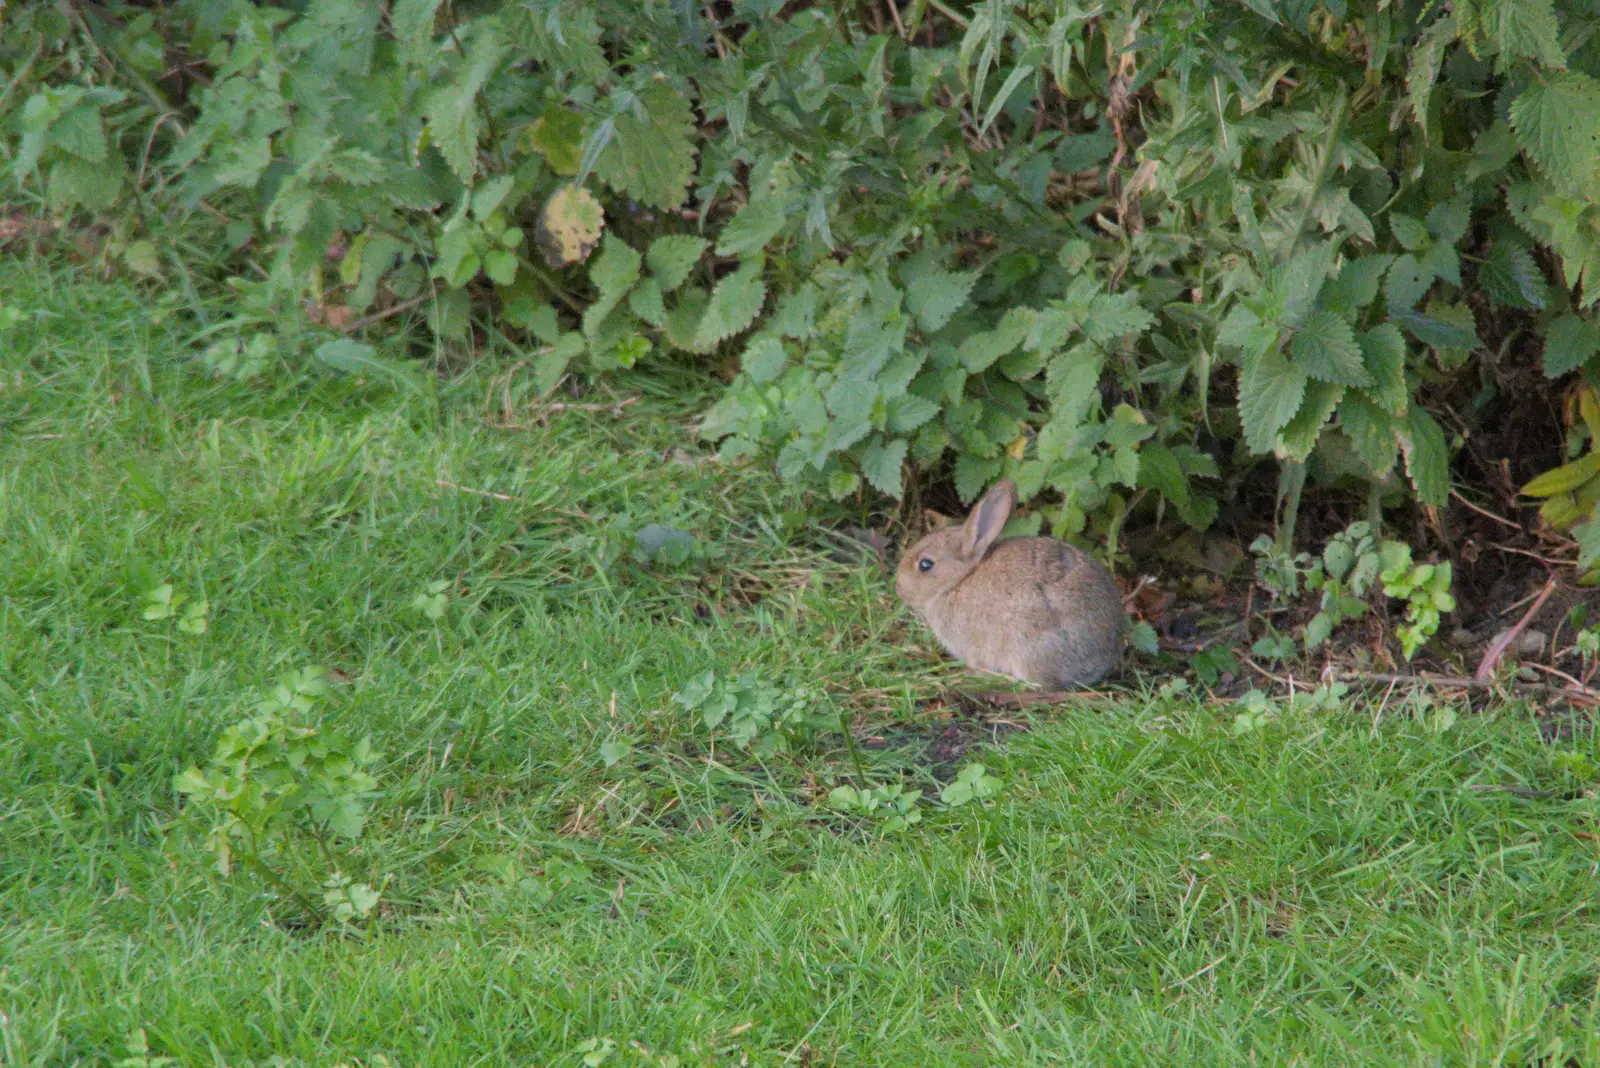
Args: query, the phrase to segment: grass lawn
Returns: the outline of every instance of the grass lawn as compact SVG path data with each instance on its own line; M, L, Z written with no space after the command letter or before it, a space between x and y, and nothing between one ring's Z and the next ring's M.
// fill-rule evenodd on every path
M1598 758L1592 730L1547 743L1526 708L1459 714L1420 698L1281 710L1240 731L1233 708L1149 688L1116 704L1041 711L1024 731L970 754L1004 782L994 799L948 808L931 803L955 769L928 758L947 723L917 704L957 677L907 621L876 567L831 561L791 495L764 470L729 471L699 455L688 427L703 398L642 400L618 414L568 409L514 430L485 425L494 368L411 391L328 376L227 385L199 374L181 328L151 324L148 295L13 260L0 299L23 317L0 335L0 1064L128 1063L130 1031L177 1064L438 1065L607 1065L1600 1064L1597 801L1564 754ZM220 878L173 784L280 674L313 664L338 673L320 715L377 745L378 795L346 862L386 894L370 925L312 930L242 867ZM703 672L750 672L783 694L818 686L819 731L758 760L671 699ZM923 821L902 835L827 808L828 791L859 776L836 723L851 715L868 778L924 790ZM653 522L686 530L724 557L645 567L617 554L622 532ZM205 634L142 618L143 593L166 582L209 607ZM447 580L435 620L416 598ZM1470 787L1531 786L1547 798Z

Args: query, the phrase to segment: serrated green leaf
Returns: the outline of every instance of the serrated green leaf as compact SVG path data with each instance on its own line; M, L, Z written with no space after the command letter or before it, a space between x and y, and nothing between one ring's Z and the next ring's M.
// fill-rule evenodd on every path
M1425 225L1437 244L1453 246L1464 237L1471 223L1471 197L1464 193L1447 200L1437 203L1430 209L1425 219Z
M1432 241L1431 235L1422 222L1406 214L1396 212L1390 214L1389 219L1391 230L1397 240L1408 252L1417 252L1427 247Z
M470 185L478 169L478 143L483 131L477 98L507 49L495 34L476 34L470 47L467 59L454 83L427 91L422 97L422 111L426 121L425 133L461 181Z
M916 394L908 393L896 398L892 403L887 428L896 433L908 433L917 429L940 412L939 404Z
M1282 325L1292 328L1299 326L1312 309L1318 296L1333 270L1338 251L1338 241L1326 240L1308 245L1296 252L1283 267L1282 271L1270 279L1271 289L1282 296L1283 310L1279 318Z
M784 227L786 220L781 203L774 197L766 197L748 202L722 229L716 249L718 256L742 256L762 250Z
M1441 507L1447 503L1450 488L1448 447L1443 431L1431 415L1419 406L1413 406L1403 429L1401 443L1405 456L1408 476L1420 502L1426 505Z
M1547 378L1559 377L1580 367L1600 350L1600 325L1570 313L1557 318L1546 326L1543 361L1544 373Z
M721 341L746 329L761 311L767 290L762 277L763 262L758 258L749 261L719 281L713 291L695 334L695 345L698 351L707 351Z
M1308 377L1304 371L1292 364L1280 353L1269 350L1252 359L1241 372L1239 384L1239 414L1246 444L1255 454L1272 451L1278 432L1297 414L1305 395Z
M1559 40L1559 28L1552 0L1514 0L1514 2L1498 2L1484 6L1493 35L1503 56L1530 58L1552 69L1560 70L1566 67L1565 55Z
M754 338L746 348L741 360L741 366L751 379L759 383L765 383L775 380L783 370L787 357L782 341L772 335Z
M695 339L710 296L698 287L690 286L682 290L678 295L676 303L668 312L666 321L662 329L664 338L674 347L687 352L700 352Z
M903 466L908 444L902 438L886 442L876 440L866 448L861 459L862 474L868 482L881 492L898 499L903 495Z
M1457 38L1457 24L1455 15L1450 13L1439 19L1424 30L1411 54L1406 75L1406 98L1425 140L1429 139L1428 122L1429 100L1441 69L1445 48Z
M1331 311L1322 310L1311 313L1291 341L1290 352L1296 365L1313 378L1326 382L1354 386L1368 386L1373 380L1361 363L1361 355L1354 332L1344 318Z
M1177 508L1182 516L1189 510L1190 496L1187 480L1175 454L1168 448L1158 442L1146 443L1138 452L1139 462L1138 485L1157 491Z
M50 146L90 163L98 164L105 161L107 153L107 144L100 107L83 104L68 110L49 126L47 142Z
M1436 314L1425 314L1412 311L1391 311L1391 319L1403 327L1422 343L1436 349L1472 349L1480 344L1469 309L1462 305L1446 305L1436 310Z
M1404 417L1409 408L1410 396L1406 381L1407 348L1403 335L1393 323L1384 323L1358 336L1358 343L1362 352L1364 365L1373 380L1368 392L1378 405L1396 417Z
M808 282L781 299L771 320L771 328L784 336L804 341L811 336L815 329L815 319L819 296L817 288Z
M555 174L565 177L575 176L581 168L584 139L584 120L581 114L564 106L552 105L537 119L523 128L518 135L518 145L525 151L542 156Z
M1394 261L1393 255L1379 254L1346 260L1336 277L1324 288L1321 297L1323 305L1330 310L1352 317L1365 310L1377 297L1383 275Z
M960 346L960 357L962 365L970 372L975 373L983 371L1001 357L1017 348L1027 336L1033 325L1033 314L1031 309L1015 308L1006 314L993 330L983 331L970 335Z
M1548 293L1544 277L1529 250L1523 246L1504 240L1495 241L1485 262L1479 270L1478 279L1483 288L1495 302L1509 307L1542 310L1546 305Z
M1336 410L1346 391L1346 386L1311 379L1306 384L1305 394L1299 410L1280 432L1276 452L1279 457L1303 461L1309 457L1319 438L1323 428Z
M1097 294L1091 302L1083 329L1092 342L1105 343L1127 336L1142 334L1155 322L1154 316L1138 304L1137 292L1130 291L1114 294Z
M1250 308L1241 303L1234 306L1218 327L1217 342L1220 346L1242 350L1251 355L1275 344L1278 338L1278 330L1275 325L1263 322Z
M1396 258L1389 269L1386 288L1386 301L1391 312L1412 310L1432 286L1435 277L1416 256L1408 253Z
M647 117L640 119L631 109L615 116L613 136L595 163L595 173L611 188L647 206L665 210L676 209L686 198L695 163L694 114L689 102L663 77L656 77L636 95Z
M905 296L906 308L916 319L924 332L933 333L945 326L956 312L966 305L973 287L982 272L974 270L963 272L935 271L917 278L907 287Z
M628 294L628 304L630 311L644 322L659 329L665 324L666 312L661 289L655 277L648 277L641 280Z
M642 261L640 254L614 234L606 234L601 251L589 269L589 281L596 287L600 300L610 301L613 306L639 278Z
M1584 73L1559 71L1544 81L1534 80L1510 105L1510 120L1520 146L1556 185L1580 195L1589 195L1600 177L1600 84Z
M1376 480L1384 478L1392 469L1398 454L1398 442L1393 423L1389 416L1375 405L1363 393L1352 391L1346 394L1339 406L1338 414L1340 426L1350 441L1356 455L1366 468L1369 476Z
M669 292L681 286L710 243L705 239L690 235L666 235L652 242L646 254L646 261L662 291Z
M957 493L961 500L968 503L975 499L1002 470L1002 461L996 458L985 458L969 452L963 454L957 459L954 470L954 480Z

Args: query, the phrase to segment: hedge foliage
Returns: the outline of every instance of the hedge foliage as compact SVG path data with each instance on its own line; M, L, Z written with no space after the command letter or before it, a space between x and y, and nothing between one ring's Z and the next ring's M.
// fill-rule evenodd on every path
M1214 522L1223 478L1275 457L1290 518L1304 479L1365 487L1372 511L1397 494L1442 507L1464 424L1443 419L1434 401L1464 388L1481 403L1506 364L1538 362L1553 391L1600 375L1600 34L1594 6L1545 0L1246 0L785 3L780 0L314 0L182 0L158 6L61 0L0 14L0 146L13 178L57 213L89 212L111 221L110 246L129 268L170 281L203 262L238 289L238 317L209 331L209 362L224 374L268 374L305 344L282 324L296 301L332 327L370 324L390 308L417 307L440 339L491 336L527 355L529 390L547 390L563 376L686 360L732 376L703 429L728 457L771 457L783 475L843 497L870 489L898 498L915 472L949 474L964 499L1009 475L1059 534L1113 535L1130 507L1158 507L1196 529ZM1549 523L1576 531L1587 566L1600 551L1594 430L1575 418L1566 466L1543 486ZM315 348L340 367L385 367L374 348L349 338Z

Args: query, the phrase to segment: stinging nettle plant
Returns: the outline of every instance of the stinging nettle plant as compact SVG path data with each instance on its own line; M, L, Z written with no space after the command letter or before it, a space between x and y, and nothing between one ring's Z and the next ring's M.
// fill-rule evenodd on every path
M730 459L759 457L832 495L901 494L909 476L947 474L964 499L1009 476L1054 532L1112 539L1130 509L1150 508L1200 530L1214 522L1224 481L1267 459L1279 467L1280 549L1287 550L1307 482L1365 487L1371 521L1392 501L1447 504L1454 444L1497 376L1520 359L1561 390L1578 377L1599 381L1600 39L1589 7L1545 0L1102 3L1013 0L859 9L746 0L710 8L661 0L488 0L464 10L437 0L286 2L180 0L153 11L129 4L24 6L9 15L0 43L0 149L11 178L53 212L96 211L115 220L108 246L142 277L176 275L197 248L246 298L236 319L209 325L196 346L216 372L248 379L317 361L339 372L400 371L372 345L320 335L410 313L447 345L476 333L512 347L528 374L519 391L548 392L568 374L601 375L669 360L736 372L701 430ZM1594 499L1574 493L1558 520L1579 542L1586 571L1600 558ZM1472 393L1467 416L1439 417L1450 392ZM313 310L311 332L282 326L297 308ZM173 54L204 78L167 77Z

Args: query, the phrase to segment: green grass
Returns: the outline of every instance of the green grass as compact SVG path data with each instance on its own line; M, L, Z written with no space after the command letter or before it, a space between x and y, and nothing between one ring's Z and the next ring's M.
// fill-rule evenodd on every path
M915 702L954 677L902 614L875 568L831 563L793 498L762 470L725 470L696 452L690 428L698 400L644 399L623 413L566 411L514 431L484 424L492 370L408 395L326 376L227 386L199 375L176 328L151 325L146 295L11 261L2 302L26 312L0 345L0 1064L115 1063L134 1028L180 1064L576 1064L581 1041L614 1039L611 1064L1272 1064L1600 1064L1594 789L1559 770L1562 751L1597 756L1593 733L1547 744L1525 708L1446 720L1424 699L1281 713L1237 736L1231 708L1171 695L1053 710L975 755L1006 781L994 802L939 810L900 838L828 812L826 790L857 777L837 731L764 762L742 757L671 702L673 692L705 669L811 682L855 720L870 778L936 791L952 770L925 759L945 722ZM351 856L357 878L390 879L380 920L364 934L310 929L245 873L219 878L171 783L177 770L202 761L255 688L309 663L343 672L327 714L380 747L380 796ZM713 565L654 568L613 560L616 530L667 522L727 551ZM210 632L196 637L140 617L140 593L164 581L210 604ZM445 617L430 621L411 600L434 580L452 580ZM632 755L608 769L599 748L614 736L632 741ZM1543 800L1469 787L1508 783L1558 792Z

